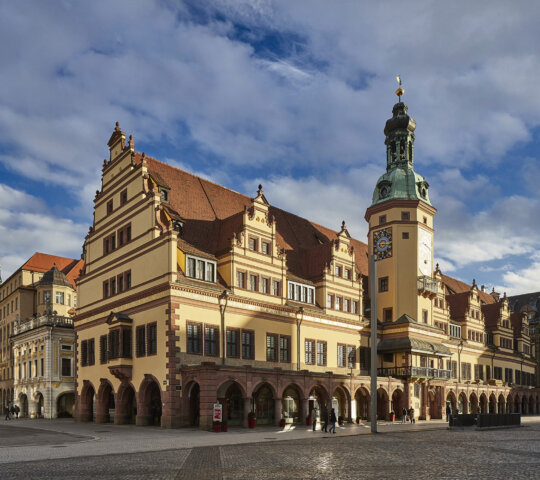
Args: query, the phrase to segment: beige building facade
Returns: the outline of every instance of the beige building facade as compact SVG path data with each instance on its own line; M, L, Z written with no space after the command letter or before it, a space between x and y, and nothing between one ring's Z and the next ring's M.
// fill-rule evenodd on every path
M427 181L414 171L413 150L415 125L403 103L397 103L386 126L387 169L374 188L373 201L365 215L369 225L368 244L351 237L344 221L335 231L272 206L260 186L251 198L136 152L132 136L127 140L118 123L109 141L109 158L102 165L102 186L94 199L94 218L83 247L85 267L78 281L79 307L74 321L77 341L76 416L80 421L150 424L172 427L196 425L207 429L212 423L213 404L221 403L228 424L246 426L251 412L259 425L304 421L332 407L345 419L369 418L370 395L377 395L377 415L382 419L412 406L421 419L442 418L448 404L455 411L540 413L540 394L532 385L536 361L531 350L526 315L511 313L508 300L446 276L433 263L433 239L435 208L430 204ZM370 391L370 297L378 295L378 390ZM368 271L368 256L376 255L377 273ZM377 292L369 292L369 278L377 276Z

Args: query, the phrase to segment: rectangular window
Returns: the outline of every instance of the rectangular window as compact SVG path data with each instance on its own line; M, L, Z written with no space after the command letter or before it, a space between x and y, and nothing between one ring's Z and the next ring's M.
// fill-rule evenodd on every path
M204 274L205 276L205 262L202 260L197 260L196 265L196 279L203 280L205 279Z
M267 361L272 362L276 362L277 360L277 340L278 336L275 334L267 334L266 339L266 357Z
M261 292L267 294L269 291L269 280L270 279L262 277L264 278L261 278Z
M215 276L215 267L214 263L208 262L206 262L206 271L205 280L210 282L214 282Z
M252 251L257 251L257 239L250 237L249 240L249 249Z
M337 366L340 367L345 367L346 363L346 345L341 344L337 344Z
M61 365L61 373L62 377L70 377L72 376L71 369L71 359L67 358L62 358Z
M106 364L107 362L107 335L103 335L101 336L100 337L100 363L102 364Z
M254 331L246 330L242 330L242 359L255 359L255 346L254 335L255 335Z
M56 292L56 303L62 305L64 304L64 293L62 292Z
M349 307L350 301L348 299L344 299L343 302L343 311L348 312L349 312Z
M315 347L315 341L313 340L305 340L305 363L309 365L311 365L315 363L314 353Z
M325 366L327 362L327 343L325 342L317 342L317 365L321 366Z
M387 219L386 215L382 215L380 216L379 217L379 224L383 224L386 223Z
M335 275L339 277L343 276L342 275L342 267L340 266L336 266L335 269Z
M93 338L88 340L88 365L90 366L95 364L95 342Z
M115 278L111 278L109 282L110 294L111 296L116 294L116 280Z
M44 367L44 358L41 358L40 361L40 372L41 372L40 376L43 377L45 376Z
M351 279L351 270L349 269L345 269L345 279Z
M291 360L290 355L290 336L280 336L280 343L279 348L280 362L285 363L290 363Z
M108 354L108 359L115 359L120 357L120 329L116 329L109 332L108 347L109 347Z
M388 290L388 277L381 277L383 278L379 278L379 292L387 292Z
M117 285L118 293L120 293L124 291L124 275L122 274L117 276Z
M255 291L257 291L257 282L258 278L257 275L250 274L249 276L250 286L250 290Z
M279 296L280 294L280 282L275 280L273 280L272 283L272 294L275 296Z
M128 199L127 192L127 188L120 193L120 204L121 206L126 204L127 202L127 197Z
M227 349L227 357L235 358L239 358L239 331L235 329L227 329L226 335Z
M83 367L88 365L88 341L84 339L81 343L81 366L83 366Z
M409 232L402 232L402 239L409 239Z
M216 267L215 262L207 260L198 259L191 257L186 257L186 276L192 278L209 282L215 282L215 275Z
M146 352L146 325L136 326L136 356L141 357L145 356Z
M335 310L340 310L341 308L341 297L336 296L335 299Z
M122 353L121 351L122 358L132 358L132 330L129 326L121 329L122 341Z
M187 353L194 354L202 354L202 325L194 323L187 323Z
M157 354L157 323L155 322L147 325L147 355L153 355Z
M113 212L114 208L113 200L111 198L111 200L107 202L106 207L107 211L107 215L111 214Z
M245 288L245 272L242 272L238 271L237 274L237 286L240 288Z
M428 322L428 311L426 310L422 310L422 322L427 324Z
M356 362L356 349L354 346L348 345L347 348L347 364L348 368L355 368Z
M299 302L310 303L314 304L314 295L315 291L314 287L305 285L290 281L287 281L287 288L288 298Z
M491 378L491 368L488 364L486 367L486 380L490 380Z
M383 321L386 322L392 322L393 318L393 312L392 308L387 308L383 309Z
M352 304L352 313L356 314L357 312L358 314L358 303L357 301L353 301Z
M132 278L131 271L129 271L124 273L125 281L124 280L125 288L126 290L130 289L132 284Z
M215 326L210 326L206 325L205 328L205 356L219 356L219 328Z
M268 255L270 254L270 244L266 242L262 242L261 246L262 248L262 253Z
M406 221L410 220L410 212L404 211L403 211L401 213L401 219L402 221Z

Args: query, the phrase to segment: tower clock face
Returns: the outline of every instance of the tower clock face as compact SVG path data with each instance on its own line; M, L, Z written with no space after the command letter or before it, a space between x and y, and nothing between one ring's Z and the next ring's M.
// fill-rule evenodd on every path
M392 257L392 231L391 227L383 229L373 232L373 253L378 261L379 260L386 258Z
M433 272L433 247L432 234L426 230L420 229L418 237L419 241L418 248L418 265L419 269L422 274L427 276L431 276Z

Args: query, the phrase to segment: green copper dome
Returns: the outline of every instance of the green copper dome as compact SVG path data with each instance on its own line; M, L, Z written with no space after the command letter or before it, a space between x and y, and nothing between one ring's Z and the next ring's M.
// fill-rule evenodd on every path
M377 181L372 200L373 205L392 200L419 200L431 205L428 193L429 185L423 177L415 172L413 159L414 131L417 123L407 114L407 107L404 103L400 102L393 106L393 116L386 123L384 131L386 137L385 142L387 149L387 171Z

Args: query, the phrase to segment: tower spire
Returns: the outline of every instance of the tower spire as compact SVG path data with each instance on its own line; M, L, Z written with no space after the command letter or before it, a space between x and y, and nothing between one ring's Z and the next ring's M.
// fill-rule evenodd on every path
M400 87L395 92L398 97L399 102L401 102L401 97L405 92L404 88L402 88L402 82L401 77L399 74L396 78L397 81Z

